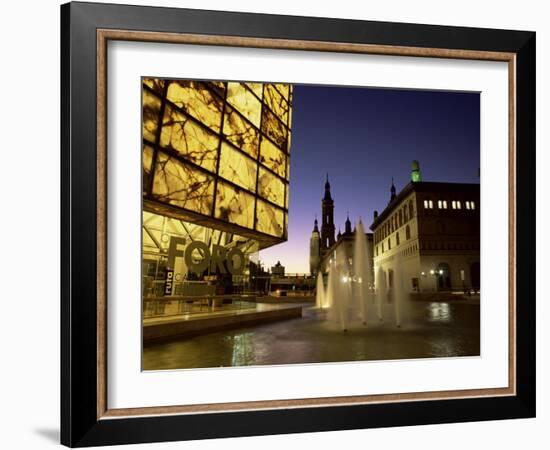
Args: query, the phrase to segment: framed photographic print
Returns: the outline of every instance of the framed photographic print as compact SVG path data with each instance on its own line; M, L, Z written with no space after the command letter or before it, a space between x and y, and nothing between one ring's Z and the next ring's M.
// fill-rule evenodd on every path
M535 33L531 32L70 2L61 8L62 38L62 194L61 441L70 447L531 417L535 416Z

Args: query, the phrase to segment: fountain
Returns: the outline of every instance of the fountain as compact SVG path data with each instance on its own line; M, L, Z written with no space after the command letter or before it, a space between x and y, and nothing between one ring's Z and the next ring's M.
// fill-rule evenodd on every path
M316 308L319 309L327 308L328 306L327 299L327 295L325 291L322 274L318 274L316 286Z
M374 320L370 311L370 307L376 307L376 318L378 322L382 322L385 316L393 316L397 328L402 325L405 312L405 291L401 266L401 257L398 252L394 257L394 272L387 274L382 268L378 267L373 281L373 275L372 261L369 257L366 237L363 224L359 221L352 245L353 258L350 262L346 256L344 245L338 246L335 253L329 262L329 266L326 290L322 274L318 274L316 304L318 310L327 310L326 319L338 325L340 329L346 331L351 324L358 321L365 325Z
M355 236L353 256L353 275L352 280L355 284L357 300L359 304L360 317L364 325L367 323L368 313L368 306L370 294L370 286L372 285L371 266L371 260L368 256L367 241L362 221L360 220L356 230Z

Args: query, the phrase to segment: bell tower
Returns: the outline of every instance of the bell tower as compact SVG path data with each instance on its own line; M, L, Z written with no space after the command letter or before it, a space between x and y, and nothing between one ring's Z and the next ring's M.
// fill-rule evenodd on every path
M316 275L319 269L320 259L320 237L317 218L315 218L314 224L314 228L310 240L310 275Z
M327 249L333 245L335 241L334 209L334 202L331 196L329 179L327 174L325 185L325 192L322 201L322 214L321 237L321 254L324 255Z

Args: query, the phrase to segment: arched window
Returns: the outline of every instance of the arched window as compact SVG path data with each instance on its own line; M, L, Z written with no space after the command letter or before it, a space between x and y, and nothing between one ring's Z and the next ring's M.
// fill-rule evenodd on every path
M404 221L407 222L408 220L408 210L406 204L403 208L404 216Z
M399 231L398 233L397 231L396 236L396 245L399 245L400 243Z
M388 250L392 249L391 248L391 238L388 238Z
M403 223L403 212L400 208L399 213L399 227L401 227Z
M413 204L412 200L410 200L409 203L409 218L411 218L412 219L414 215Z
M439 263L436 269L437 283L438 290L448 290L452 287L451 278L451 273L449 265L445 262Z
M408 240L410 239L410 229L409 225L407 225L405 231L407 241Z

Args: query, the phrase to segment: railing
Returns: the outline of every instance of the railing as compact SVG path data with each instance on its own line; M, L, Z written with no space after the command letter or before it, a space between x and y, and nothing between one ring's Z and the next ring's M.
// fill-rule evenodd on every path
M143 318L164 317L183 315L204 314L206 313L252 309L256 307L256 295L252 294L226 295L218 295L207 294L203 295L191 295L177 296L151 297L143 299Z

